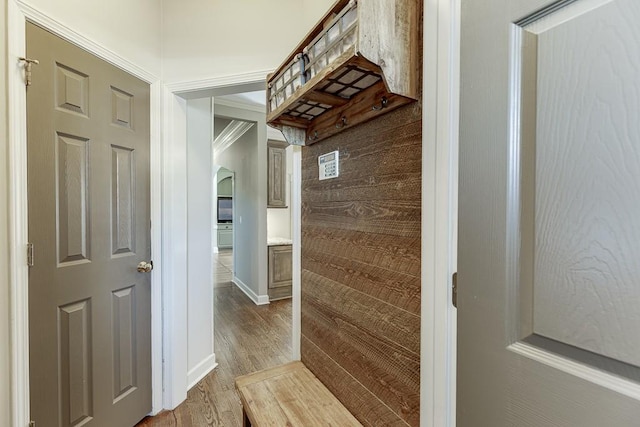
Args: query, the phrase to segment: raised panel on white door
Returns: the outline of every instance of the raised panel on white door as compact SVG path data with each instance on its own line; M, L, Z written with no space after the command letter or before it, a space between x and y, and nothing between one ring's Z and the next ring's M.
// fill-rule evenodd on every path
M127 148L112 145L112 198L111 203L112 223L111 227L112 231L112 255L131 254L135 252L135 214L134 209L135 205L134 200L135 195L134 150Z
M91 304L90 300L84 300L60 307L58 314L59 345L60 397L59 403L60 425L65 426L76 426L83 425L91 420L93 416L93 398L92 359Z
M57 183L56 187L58 263L63 265L70 263L85 262L90 259L89 193L89 141L83 138L66 134L57 133L56 152Z
M532 257L533 333L626 363L640 366L640 310L640 288L636 285L640 272L640 245L640 186L637 179L640 173L640 123L631 112L640 109L640 52L627 50L630 40L640 43L640 32L636 23L629 19L628 7L638 7L627 1L591 1L546 18L526 28L525 49L536 49L523 56L537 59L523 62L523 67L536 67L522 72L535 78L536 91L525 95L525 102L535 103L535 154L527 159L534 163L535 183L533 187L533 250L527 254Z

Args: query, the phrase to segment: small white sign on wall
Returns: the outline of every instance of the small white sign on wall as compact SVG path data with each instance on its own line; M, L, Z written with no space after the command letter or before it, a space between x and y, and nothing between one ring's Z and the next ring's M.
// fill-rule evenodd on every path
M334 151L329 153L324 154L318 157L319 171L319 180L322 180L339 177L339 151Z

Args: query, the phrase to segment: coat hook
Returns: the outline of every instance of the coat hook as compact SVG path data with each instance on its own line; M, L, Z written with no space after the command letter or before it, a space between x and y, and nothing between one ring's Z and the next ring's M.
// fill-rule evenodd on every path
M26 86L30 86L32 82L32 66L33 64L38 65L39 61L34 59L30 59L25 57L20 57L19 60L24 63L25 75L25 84Z
M344 128L347 124L347 120L346 116L342 116L339 122L336 123L335 127L338 129Z
M318 139L318 131L316 130L313 135L314 136L310 135L309 135L308 139L311 141L314 141Z
M380 105L378 106L373 106L372 109L373 110L379 111L387 107L388 105L388 100L386 96L383 96L381 99Z

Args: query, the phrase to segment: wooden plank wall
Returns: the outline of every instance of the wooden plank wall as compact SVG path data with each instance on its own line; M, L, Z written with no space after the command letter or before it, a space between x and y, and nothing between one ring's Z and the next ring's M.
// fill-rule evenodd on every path
M302 170L302 360L365 426L419 426L420 345L421 150L422 128L420 102L416 102L303 149ZM334 150L340 151L340 177L322 182L318 180L318 156Z

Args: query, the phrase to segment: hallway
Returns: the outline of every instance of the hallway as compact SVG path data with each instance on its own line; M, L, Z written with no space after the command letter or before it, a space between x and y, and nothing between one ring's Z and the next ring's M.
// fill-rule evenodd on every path
M154 417L148 417L139 423L137 427L210 426L242 427L241 404L236 392L234 380L237 376L285 363L291 360L291 299L282 300L263 306L257 306L239 289L231 283L232 275L232 251L222 251L214 255L215 277L215 306L214 313L215 331L214 344L218 367L190 390L186 401L173 411L165 411Z

